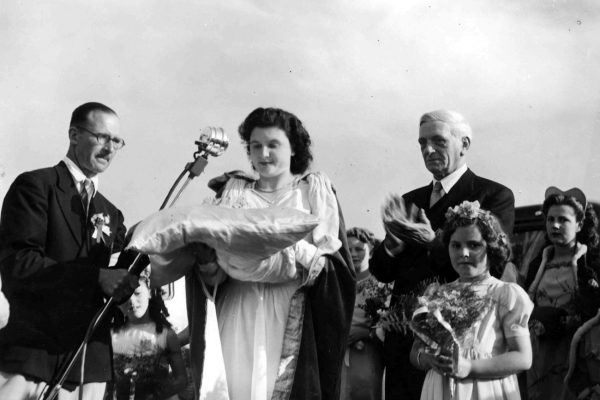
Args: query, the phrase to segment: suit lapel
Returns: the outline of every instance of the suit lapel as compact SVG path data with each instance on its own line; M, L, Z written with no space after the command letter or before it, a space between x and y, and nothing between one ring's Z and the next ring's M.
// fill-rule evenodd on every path
M475 175L469 168L460 178L452 188L446 197L447 197L446 202L447 203L446 207L454 206L462 202L471 198L473 190L473 183Z
M61 162L55 167L58 176L57 189L57 200L62 213L66 221L70 231L78 245L82 245L82 240L86 235L86 224L83 206L78 192L72 177L66 166Z

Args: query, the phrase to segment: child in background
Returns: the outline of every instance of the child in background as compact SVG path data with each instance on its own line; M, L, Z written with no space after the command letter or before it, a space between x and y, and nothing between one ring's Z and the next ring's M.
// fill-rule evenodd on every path
M140 276L140 285L127 302L119 306L122 313L116 320L112 332L112 340L114 364L114 381L109 383L105 399L122 400L178 399L177 393L185 387L187 378L178 338L167 319L168 313L159 293L152 293L150 289L150 271L148 267Z
M377 244L373 233L363 228L354 227L347 231L348 245L356 273L357 285L357 292L354 311L348 341L348 346L344 360L342 372L340 400L380 400L382 396L382 383L384 364L382 342L377 337L373 328L373 322L360 304L365 302L365 289L370 283L369 281L377 282L369 272L369 261L372 249Z

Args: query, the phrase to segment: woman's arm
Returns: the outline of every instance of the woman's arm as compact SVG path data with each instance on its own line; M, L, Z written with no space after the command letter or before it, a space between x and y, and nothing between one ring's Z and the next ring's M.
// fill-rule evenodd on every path
M463 357L457 354L453 357L457 361L453 371L453 364L452 356L443 354L436 356L425 351L423 344L420 340L416 339L413 344L410 355L410 362L417 368L425 371L432 369L443 375L451 375L459 379L468 378L483 378L490 379L503 377L517 373L531 368L532 356L531 343L529 337L525 336L507 338L508 350L507 352L488 359L470 360Z
M184 361L182 355L181 348L176 334L172 329L168 329L167 336L167 357L171 370L171 380L169 380L169 384L164 386L161 391L157 394L157 398L162 399L166 399L178 393L186 387L187 383L187 374Z
M468 360L462 357L458 357L457 370L454 375L458 378L499 378L514 374L530 368L532 361L532 352L530 340L528 336L507 337L508 350L507 352L488 359Z

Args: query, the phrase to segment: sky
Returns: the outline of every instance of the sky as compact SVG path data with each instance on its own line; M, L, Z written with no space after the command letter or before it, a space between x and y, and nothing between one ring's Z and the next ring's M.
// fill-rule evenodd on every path
M363 226L383 236L379 210L386 196L428 184L431 178L424 166L417 142L419 116L428 111L445 108L463 113L475 132L467 163L475 173L502 183L514 190L517 206L540 203L546 186L580 187L590 199L600 200L600 160L596 155L600 140L600 3L593 0L485 0L427 1L405 0L269 2L233 0L227 1L94 0L32 1L2 0L0 8L0 201L19 172L54 165L66 154L68 122L73 108L87 101L99 101L115 109L121 118L121 132L127 143L101 178L99 189L123 211L128 226L157 210L173 181L193 155L201 127L221 126L230 138L230 147L221 157L211 158L204 174L192 181L177 204L194 204L211 195L206 181L226 171L251 167L236 128L255 107L276 106L292 112L302 120L313 140L314 170L324 171L334 182L347 226Z

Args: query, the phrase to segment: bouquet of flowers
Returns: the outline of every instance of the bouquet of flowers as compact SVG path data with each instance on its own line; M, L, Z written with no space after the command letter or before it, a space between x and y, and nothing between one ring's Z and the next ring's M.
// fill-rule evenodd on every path
M418 297L430 283L438 281L432 280L426 280L419 283L414 291L406 294L398 295L392 295L392 284L385 284L377 281L372 277L358 284L358 291L363 293L364 300L357 305L364 310L371 320L373 328L377 330L388 331L393 330L407 334L411 332L409 326L411 321L411 317L418 303ZM390 305L392 298L394 299L393 305Z
M432 353L438 355L444 350L453 353L454 346L465 347L472 338L472 326L483 318L493 301L483 293L476 291L472 285L457 282L444 285L436 283L429 286L423 295L418 298L418 307L414 312L410 327L414 334L425 343Z
M418 298L418 306L410 323L410 328L417 337L425 343L428 352L438 356L442 352L452 356L454 373L458 373L458 357L460 353L460 349L472 346L474 337L472 327L483 318L493 301L485 292L478 292L473 285L457 282L443 285L436 283L429 286L423 295ZM454 377L449 377L451 396L453 398L456 389Z
M363 300L358 303L358 307L364 310L366 314L370 319L373 326L376 326L383 314L389 309L393 285L379 282L372 276L357 284L357 292L361 294Z

